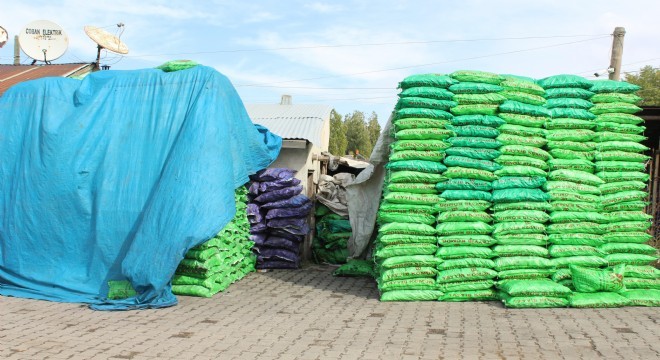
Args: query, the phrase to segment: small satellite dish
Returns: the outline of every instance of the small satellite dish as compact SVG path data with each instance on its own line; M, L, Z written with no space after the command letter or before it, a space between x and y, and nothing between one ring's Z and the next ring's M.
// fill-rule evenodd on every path
M97 54L96 65L98 69L100 61L100 55L101 49L105 49L118 54L128 54L129 50L126 44L124 43L116 36L103 29L93 26L85 26L84 29L85 33L98 45L97 48L98 49ZM118 26L122 27L124 26L121 22Z
M2 27L0 25L0 48L1 48L7 43L8 39L8 34L6 30Z
M19 35L19 41L22 51L28 56L34 59L33 64L37 61L42 61L48 64L52 61L60 57L66 52L68 45L68 37L61 27L55 23L47 20L38 20L27 24L21 31Z

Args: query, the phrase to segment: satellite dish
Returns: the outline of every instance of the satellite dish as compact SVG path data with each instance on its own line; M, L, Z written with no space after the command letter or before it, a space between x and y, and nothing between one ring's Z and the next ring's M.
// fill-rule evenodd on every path
M8 39L8 34L6 30L2 27L0 25L0 48L1 48L7 43Z
M98 45L97 48L98 49L97 54L96 65L98 69L100 62L100 55L101 49L105 49L118 54L128 54L129 50L126 44L124 43L116 36L103 29L93 26L85 26L84 29L85 33ZM122 27L124 26L121 22L118 26Z
M19 35L19 41L22 51L28 56L34 59L33 64L37 61L42 61L48 64L52 61L60 57L66 52L68 45L68 37L62 28L55 23L47 20L38 20L27 24L21 31Z

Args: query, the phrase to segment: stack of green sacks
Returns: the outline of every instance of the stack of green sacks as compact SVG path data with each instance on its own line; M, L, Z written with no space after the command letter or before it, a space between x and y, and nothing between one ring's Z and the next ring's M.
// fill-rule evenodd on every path
M219 292L224 290L235 281L239 280L249 273L255 270L255 257L252 253L253 242L249 238L249 224L246 211L247 197L247 190L244 186L235 191L236 215L215 237L206 242L191 249L179 265L172 280L172 290L174 294L191 296L210 297Z
M588 100L591 94L588 89L591 85L588 80L576 75L556 75L539 80L539 84L545 89L546 107L551 113L551 118L546 123L547 148L553 157L548 163L549 171L548 182L543 186L551 197L550 223L547 227L550 241L549 252L557 271L552 276L553 280L572 289L571 274L568 267L573 264L589 267L600 267L606 265L598 248L602 241L602 231L600 226L605 220L599 211L599 186L603 181L594 174L595 169L593 162L595 144L593 140L596 134L593 130L595 128L594 115L588 111L594 105Z
M450 138L451 147L446 150L447 157L443 160L448 169L445 173L447 181L438 183L436 187L440 192L440 197L446 201L438 205L439 210L437 230L439 248L436 256L443 262L438 266L439 272L437 279L438 285L445 294L440 301L495 300L494 281L497 273L493 269L493 253L490 247L495 241L492 237L492 217L486 211L491 205L492 182L498 177L493 173L503 167L493 161L501 154L497 149L502 145L495 139L501 134L496 128L505 122L496 115L498 106L507 99L498 93L503 90L499 84L504 80L500 75L486 72L461 70L449 75L459 83L448 88L455 94L453 99L458 104L450 110L453 114L450 128L456 133L456 137Z
M350 222L347 217L343 217L334 213L326 206L318 203L315 211L316 223L316 233L312 243L312 253L317 263L340 264L346 263L348 252L347 243L352 233Z
M586 268L575 265L570 265L569 269L575 291L570 297L570 306L577 308L594 308L619 307L629 305L630 301L625 297L619 294L624 288L623 280L624 280L625 265L621 264L609 269L604 270L600 269Z
M438 74L421 74L407 77L399 85L401 91L392 122L394 140L391 150L384 187L384 196L378 214L379 229L374 256L377 268L379 288L382 301L436 300L442 296L435 283L437 260L434 255L437 250L435 223L437 210L434 206L441 201L435 188L436 184L446 179L442 174L447 168L441 163L450 144L445 140L455 135L447 126L453 116L448 110L457 104L452 100L453 95L447 88L457 82L451 78Z
M652 297L653 292L643 292L647 290L660 289L660 280L657 269L648 265L656 259L657 249L645 243L652 238L646 231L650 226L651 216L644 212L647 197L646 186L649 176L645 171L648 157L642 153L649 148L639 143L647 139L642 134L646 127L639 125L644 120L634 115L640 108L634 104L642 99L634 94L640 88L635 85L619 81L603 80L594 82L590 89L594 94L590 100L596 105L589 110L596 116L596 175L606 183L600 186L602 211L607 223L603 227L605 243L599 247L610 265L627 264L623 282L626 289L632 291L629 296L638 297L644 294Z

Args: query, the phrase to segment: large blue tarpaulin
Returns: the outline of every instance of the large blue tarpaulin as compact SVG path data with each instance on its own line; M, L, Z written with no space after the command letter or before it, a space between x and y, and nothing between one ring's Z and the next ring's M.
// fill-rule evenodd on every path
M170 279L187 250L217 234L235 215L234 190L248 181L248 176L269 165L279 154L281 138L252 123L237 93L227 78L210 67L198 66L191 69L168 73L154 69L131 71L105 71L93 73L82 80L50 78L26 82L9 89L0 100L0 295L92 304L96 309L127 309L171 306L177 303L170 289ZM138 296L120 300L108 300L108 281L129 280Z

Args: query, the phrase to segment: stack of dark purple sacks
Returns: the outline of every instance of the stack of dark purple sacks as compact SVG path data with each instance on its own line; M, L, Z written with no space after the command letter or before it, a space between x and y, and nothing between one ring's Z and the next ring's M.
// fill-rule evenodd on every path
M255 242L253 250L257 255L256 269L294 269L300 267L300 258L299 254L301 242L310 229L306 217L314 206L309 198L301 194L303 188L300 180L294 177L295 171L285 168L263 169L251 177L252 182L249 189L249 201L247 209L248 218L251 224L251 240Z

